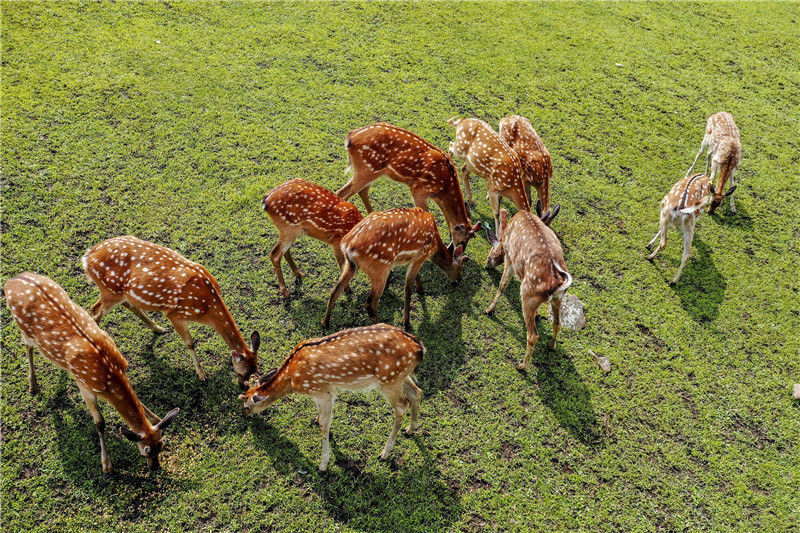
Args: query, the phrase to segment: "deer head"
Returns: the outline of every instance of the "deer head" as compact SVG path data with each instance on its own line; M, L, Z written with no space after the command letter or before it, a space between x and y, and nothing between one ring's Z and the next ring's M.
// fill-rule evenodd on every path
M247 381L257 368L257 354L260 343L260 335L258 331L254 331L251 336L251 343L250 347L244 345L241 352L234 350L231 351L234 373L235 373L239 384L242 389L246 388Z
M135 432L124 426L120 429L121 433L128 439L137 444L141 455L146 457L149 468L154 469L159 468L159 455L163 446L162 437L163 433L173 422L179 413L180 409L176 408L171 411L157 424L141 433Z

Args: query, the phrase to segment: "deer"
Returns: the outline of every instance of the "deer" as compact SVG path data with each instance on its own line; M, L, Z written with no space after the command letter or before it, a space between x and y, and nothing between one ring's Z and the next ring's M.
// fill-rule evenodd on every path
M441 150L420 136L410 131L384 122L368 125L351 131L346 135L345 145L348 160L345 175L352 173L351 179L335 194L347 200L357 193L361 198L368 213L373 211L369 198L369 187L378 177L385 176L409 186L415 206L427 211L427 199L432 199L441 210L448 224L454 245L466 247L469 240L475 236L470 219L470 214L459 185L457 171L450 157Z
M357 391L377 388L393 409L394 419L389 437L380 455L380 459L387 460L393 448L406 412L410 408L410 422L403 433L410 436L419 426L418 419L422 392L411 377L427 350L415 336L388 324L377 324L371 326L347 329L325 337L309 339L297 345L279 368L273 368L263 376L258 384L239 396L244 402L243 410L245 417L260 413L277 400L292 393L311 396L317 404L318 414L314 422L319 425L323 438L321 458L318 469L326 472L330 458L330 435L332 407L339 390Z
M684 239L683 254L677 273L669 284L676 285L689 257L696 222L706 205L716 197L717 193L708 176L701 173L692 175L684 177L675 184L661 202L660 229L646 247L651 249L660 237L660 241L656 249L645 258L651 262L655 257L666 245L667 234L669 226L674 226L682 231ZM732 194L737 186L732 186L723 197Z
M121 429L122 435L137 444L140 454L146 457L150 469L158 469L163 433L174 421L180 410L176 407L161 419L141 403L130 384L126 372L128 364L109 335L99 328L87 312L73 301L62 287L48 277L29 272L25 272L6 282L4 288L7 304L20 331L28 363L29 390L32 395L38 394L39 390L33 359L34 348L53 363L67 371L73 378L94 421L99 439L102 471L106 474L113 469L104 437L105 421L98 402L98 397L111 404L128 426Z
M519 157L523 173L523 181L528 202L532 205L531 186L536 188L539 201L546 212L549 208L549 185L552 174L552 163L550 155L528 118L517 115L502 118L499 124L499 135L516 153Z
M706 176L711 168L710 183L715 185L713 196L709 203L709 213L713 213L721 204L726 196L730 196L730 209L732 213L736 213L733 191L735 187L734 173L741 160L741 145L739 131L731 114L726 112L719 112L710 116L707 121L705 134L699 150L694 160L686 174L687 179L692 172L696 163L703 151L707 149ZM726 193L725 188L729 179L731 184L731 189Z
M259 331L253 331L248 347L223 299L219 286L213 275L203 266L187 259L174 250L130 236L119 236L104 241L87 250L81 261L85 275L100 291L99 298L89 311L98 324L104 314L120 303L135 315L148 327L157 333L164 333L165 329L156 324L146 315L145 311L160 311L170 321L188 349L199 379L205 381L206 375L196 354L196 344L188 330L187 323L191 321L212 327L223 339L231 351L233 365L240 387L245 388L247 380L257 367L257 353L260 343Z
M363 217L356 207L327 189L299 178L294 178L270 190L262 201L262 206L278 230L278 240L270 254L279 286L279 294L284 298L288 298L289 294L281 269L281 259L285 258L295 276L300 278L304 275L295 264L289 249L297 238L305 234L330 245L341 270L344 259L340 247L341 239Z
M512 201L518 210L530 211L530 203L524 187L520 159L514 150L484 121L474 118L461 119L453 117L448 120L449 124L456 127L456 140L449 145L449 151L451 155L465 161L461 174L468 203L474 204L469 181L469 173L474 173L487 180L487 195L494 215L495 227L499 225L500 197L505 197Z
M496 236L489 236L492 246L487 264L490 269L503 261L504 269L496 294L485 312L488 316L493 313L500 297L514 274L520 281L520 295L527 334L527 342L524 360L516 365L519 371L527 371L533 350L539 338L537 330L536 318L539 307L544 303L549 302L553 323L553 335L549 345L550 349L555 349L557 337L561 327L560 320L562 298L572 283L572 276L567 272L561 245L556 235L548 226L554 215L547 211L541 218L528 211L520 211L508 222L508 213L504 208L500 214L500 222Z
M410 329L410 300L414 282L421 293L422 287L418 274L423 263L429 258L453 280L459 281L466 257L463 252L463 246L459 245L455 249L445 246L440 236L433 216L430 212L416 208L397 208L386 211L370 213L342 238L341 250L346 258L338 281L331 292L322 326L328 329L332 309L342 290L349 286L350 281L360 267L367 275L371 283L371 290L365 306L373 323L378 323L377 307L392 268L398 265L409 265L406 273L403 324L405 329ZM473 231L480 229L476 224Z

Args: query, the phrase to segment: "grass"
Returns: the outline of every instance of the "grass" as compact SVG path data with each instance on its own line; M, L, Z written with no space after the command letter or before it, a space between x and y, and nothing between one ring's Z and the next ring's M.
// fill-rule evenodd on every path
M512 365L525 351L517 282L512 282L492 318L483 315L501 274L481 268L489 247L482 237L469 244L472 261L455 287L430 263L422 270L426 298L413 297L412 323L429 350L418 374L424 392L421 435L400 441L389 464L376 460L391 423L388 406L376 395L343 394L334 411L334 462L327 477L316 473L321 438L308 424L314 413L312 400L298 396L279 403L261 418L243 418L224 343L208 330L192 327L209 380L200 384L178 335L153 336L122 308L109 313L102 322L130 362L129 377L142 400L161 414L178 405L183 411L167 437L163 471L150 473L130 442L108 438L114 473L102 475L92 420L69 376L37 356L41 395L27 395L24 353L6 307L2 306L2 521L4 529L351 530L788 530L800 524L800 410L789 390L800 377L798 172L800 87L799 8L797 3L402 3L2 3L2 281L28 269L53 277L80 305L91 306L97 292L82 278L78 260L87 247L111 236L130 234L168 246L204 264L217 276L231 311L245 333L261 330L263 368L279 363L293 344L320 333L319 322L337 271L331 252L317 241L299 240L294 257L308 274L286 304L280 301L268 254L277 234L258 204L269 187L299 176L335 189L345 182L343 138L350 129L381 119L410 128L444 149L453 136L448 116L478 116L492 123L513 112L530 117L553 156L552 198L564 207L555 223L574 282L570 291L586 304L587 328L562 334L556 351L546 350L551 330L544 320L530 373L520 375ZM645 244L657 230L659 200L685 172L699 145L707 115L722 109L734 114L743 137L736 216L725 207L699 220L691 258L677 287L668 286L681 258L677 232L653 265L643 260ZM334 329L366 324L366 279L358 275L352 297L339 300L332 319ZM400 324L403 276L394 276L378 308L382 321ZM406 188L384 179L371 189L378 208L412 204ZM478 219L491 219L483 183L474 180ZM587 350L610 357L613 371L604 375ZM120 419L105 405L112 427Z

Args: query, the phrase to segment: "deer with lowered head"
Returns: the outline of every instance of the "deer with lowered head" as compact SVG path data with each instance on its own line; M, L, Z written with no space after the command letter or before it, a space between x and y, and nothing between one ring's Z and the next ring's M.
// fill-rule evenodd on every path
M466 247L469 240L475 236L468 210L463 197L455 167L449 156L420 136L408 130L386 123L376 123L348 132L345 143L349 163L344 173L352 172L352 177L336 194L346 200L358 192L368 213L373 211L369 198L369 187L378 178L384 175L409 187L415 206L427 211L427 198L431 199L438 205L447 221L454 245Z
M706 132L697 155L686 174L687 179L703 151L707 149L706 176L711 167L710 184L714 185L712 196L709 203L709 214L718 208L726 196L730 196L730 208L732 213L736 212L733 193L735 188L734 173L741 160L741 145L739 131L731 114L726 112L718 112L708 118L706 126ZM725 186L730 179L731 188L726 192Z
M529 202L532 206L531 186L535 187L544 212L549 210L549 185L552 174L552 163L550 154L527 118L517 115L502 118L499 124L499 135L518 155L522 167L525 190Z
M660 237L660 242L656 248L646 259L652 261L655 257L666 245L667 233L670 226L676 227L682 231L684 239L683 254L679 269L670 284L677 284L689 257L696 221L707 204L715 198L717 193L708 176L699 173L694 175L685 177L675 184L661 202L660 229L654 237L648 244L646 248L651 249ZM736 187L732 186L723 197L732 194Z
M449 247L444 245L432 214L419 208L397 208L386 211L370 213L341 240L341 249L346 259L339 279L331 292L322 326L328 328L332 309L342 290L347 287L358 269L363 269L371 281L371 290L365 307L373 323L378 322L377 306L392 268L398 265L409 265L406 273L403 324L406 329L410 329L410 300L415 281L418 290L423 290L418 274L423 263L429 258L448 275L451 280L459 280L467 256L463 254L463 246ZM473 231L480 229L476 224Z
M272 369L263 376L258 384L239 397L244 401L244 415L258 414L280 398L292 393L304 394L313 397L318 407L317 422L324 436L319 471L326 471L330 458L330 434L332 407L337 394L340 390L366 390L377 388L394 410L394 422L388 439L380 455L380 459L387 459L393 448L406 411L410 408L410 424L404 432L410 435L417 429L421 392L411 377L426 350L416 337L398 328L384 324L370 326L344 330L326 337L307 340L297 345L280 367Z
M33 351L36 347L45 357L68 372L73 378L93 418L100 443L102 472L110 472L112 468L104 437L105 421L98 403L99 397L114 407L128 426L122 428L123 435L137 444L141 455L145 456L152 469L159 467L159 455L162 449L162 434L172 423L180 411L176 407L161 420L139 401L126 375L128 363L107 333L100 329L88 313L72 301L64 289L47 277L27 272L7 281L4 288L7 304L15 321L21 332L29 367L30 394L39 392L33 358Z
M486 122L475 118L460 119L453 117L447 122L456 127L456 140L449 145L450 154L465 161L461 174L468 202L473 203L469 179L470 173L474 173L487 180L487 196L491 205L496 228L499 222L500 197L506 197L514 203L518 210L530 210L530 203L525 193L521 163L517 154Z
M120 236L102 242L89 249L82 258L83 269L88 279L96 285L100 292L100 298L89 310L98 324L103 314L118 304L122 304L157 334L166 331L146 316L145 311L161 311L173 325L189 351L197 374L201 380L206 380L206 375L197 357L195 344L186 324L191 321L210 326L219 333L231 351L234 370L240 386L245 388L247 379L257 369L257 352L260 342L259 332L253 332L250 346L247 345L222 298L218 282L205 267L189 260L171 249L130 236Z
M278 240L270 254L278 282L280 295L286 299L289 295L281 269L281 259L284 258L296 277L304 276L294 262L289 249L297 238L305 234L330 245L340 269L344 260L340 247L342 237L357 223L363 218L356 207L327 189L296 177L268 191L262 202L262 206L279 232Z
M572 277L566 270L561 244L555 234L548 226L555 215L548 211L541 218L528 211L519 211L509 222L507 210L502 210L497 235L488 235L492 246L487 262L487 267L492 268L501 263L505 265L496 295L484 313L491 314L513 274L521 281L520 288L521 303L527 331L527 346L524 360L516 367L524 372L528 367L533 350L539 338L536 322L536 318L539 307L544 303L549 302L553 321L553 334L550 344L551 349L555 348L557 336L561 328L560 319L562 298L572 282Z

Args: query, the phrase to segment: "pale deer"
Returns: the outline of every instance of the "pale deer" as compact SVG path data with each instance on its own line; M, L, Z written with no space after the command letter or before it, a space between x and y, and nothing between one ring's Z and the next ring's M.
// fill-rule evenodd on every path
M448 224L453 243L465 247L470 239L475 236L459 183L456 169L448 155L420 136L408 130L386 123L376 123L348 132L345 143L349 163L344 173L352 172L352 177L336 194L346 200L358 192L368 213L373 211L369 198L369 187L378 178L385 175L394 180L405 184L410 188L414 204L427 211L427 198L432 199L440 208Z
M231 351L234 370L241 387L246 387L246 381L257 368L257 352L261 339L257 331L251 335L251 347L247 345L222 298L217 280L201 265L191 261L171 249L130 236L121 236L106 240L89 249L82 258L83 269L88 279L96 285L100 292L99 300L89 310L97 323L105 313L120 303L156 333L164 333L164 329L153 322L144 311L162 311L180 336L190 353L197 374L201 380L206 380L206 375L197 357L195 344L186 324L193 321L212 327L223 339Z
M410 408L410 424L405 430L405 434L411 435L419 426L418 417L422 392L411 377L426 350L416 337L388 324L378 324L370 326L344 330L326 337L307 340L297 345L285 360L281 367L272 369L262 377L259 384L240 396L244 403L244 415L258 414L278 399L292 393L310 395L319 407L316 420L323 434L322 454L318 470L326 471L330 458L330 434L332 407L337 394L340 390L360 390L377 388L394 410L394 422L388 439L379 457L386 460L393 448L406 411Z
M281 269L281 258L285 257L296 278L304 275L295 264L289 249L297 238L305 234L330 245L340 268L342 267L343 257L340 247L341 238L357 223L363 218L356 207L325 188L301 179L296 178L279 185L268 192L262 202L262 206L279 232L278 241L272 250L270 256L278 281L280 294L286 299L289 295Z
M487 195L493 212L496 228L498 224L501 196L510 199L519 210L530 210L530 203L525 193L520 159L511 147L484 121L474 118L459 119L454 117L447 122L456 127L456 140L449 145L450 154L465 161L461 174L468 203L473 203L469 179L471 172L487 180Z
M94 421L99 439L103 472L110 472L112 468L104 437L105 421L98 403L98 397L110 403L129 427L122 429L123 435L137 443L141 455L146 456L149 467L157 469L162 445L162 434L175 419L180 410L176 407L161 420L139 401L126 375L128 362L122 355L109 335L98 327L86 311L72 301L64 289L47 277L26 272L7 281L4 288L7 304L20 331L28 360L30 392L34 395L39 391L33 359L33 348L37 348L45 357L68 372L73 377Z
M502 210L497 236L493 240L487 266L492 267L501 262L505 264L497 292L485 313L491 314L513 274L521 281L520 288L521 303L527 331L527 342L525 358L516 368L523 371L528 368L532 353L539 336L537 331L536 318L539 307L544 303L549 302L553 323L553 334L550 344L551 349L555 348L557 336L561 328L560 319L562 298L572 282L572 276L567 272L561 245L556 235L545 223L551 221L552 217L546 212L543 216L545 222L535 215L527 211L520 211L511 220L507 222L507 210Z
M730 196L730 208L732 213L736 212L733 193L735 187L734 173L740 162L741 156L741 145L739 131L731 114L726 112L718 112L708 118L706 126L706 132L697 155L686 174L688 178L703 151L707 149L706 175L711 168L710 181L715 191L709 203L709 213L713 212L722 202L726 196ZM731 188L727 193L724 189L729 179Z
M502 119L499 124L499 135L517 154L521 162L523 173L523 181L529 204L533 205L531 193L531 185L536 188L539 201L541 201L542 209L546 211L549 209L549 185L552 174L552 163L550 154L527 118L517 115L512 115Z
M684 237L683 255L678 271L670 284L676 284L690 255L691 244L693 239L695 224L703 209L716 195L715 189L707 175L699 173L691 176L687 176L676 183L662 200L661 204L660 225L659 231L647 245L648 249L652 248L660 236L660 241L657 247L646 259L651 260L666 246L667 231L670 226L674 226L681 230ZM731 195L736 187L732 186L725 195Z
M342 290L346 288L359 268L365 271L371 282L371 291L365 306L373 323L378 322L377 307L392 268L397 265L409 265L406 273L403 324L406 329L410 329L410 298L415 280L418 290L423 290L418 275L423 263L429 258L453 280L459 280L466 256L461 245L452 249L444 245L432 214L419 208L398 208L369 214L342 238L341 247L345 260L340 277L330 295L325 316L322 322L324 328L328 327L332 309Z

